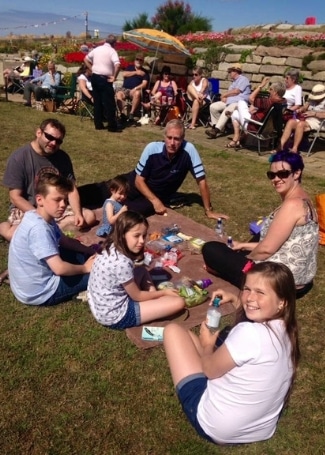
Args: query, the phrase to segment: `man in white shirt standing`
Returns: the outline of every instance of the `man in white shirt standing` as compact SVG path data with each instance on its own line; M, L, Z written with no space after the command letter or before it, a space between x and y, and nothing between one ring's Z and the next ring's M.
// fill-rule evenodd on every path
M116 109L115 96L113 84L117 77L120 70L120 64L119 57L114 48L116 41L115 35L109 35L103 45L99 46L88 53L84 60L85 65L92 70L91 82L93 87L94 107L94 119L95 129L100 130L105 128L102 122L102 110L104 107L104 113L108 122L108 131L113 132L121 132L118 128L116 117Z

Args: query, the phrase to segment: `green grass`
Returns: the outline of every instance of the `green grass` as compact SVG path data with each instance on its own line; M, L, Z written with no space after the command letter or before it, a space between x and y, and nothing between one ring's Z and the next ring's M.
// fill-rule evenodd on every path
M1 357L0 382L0 453L4 455L187 455L214 454L257 455L289 454L316 455L325 454L324 415L324 302L325 286L323 278L325 269L325 256L323 247L319 253L319 268L314 288L306 297L298 302L298 310L302 355L297 381L289 408L280 421L276 435L269 441L244 446L216 447L200 439L185 418L177 401L162 346L142 352L129 341L124 332L116 332L105 329L95 322L86 303L71 302L50 308L29 307L16 302L7 285L1 286L0 317L0 349ZM207 141L202 128L186 134L196 144L202 156L208 174L213 206L231 217L225 229L235 238L248 239L248 223L258 216L269 213L279 202L265 176L268 160L252 154L225 151L218 141ZM118 135L94 130L92 123L72 116L55 114L68 127L64 148L72 157L79 184L100 181L133 168L146 142L162 139L162 131L156 127L131 128ZM2 179L6 159L13 150L32 139L35 127L48 115L11 103L0 102L0 175ZM325 179L305 173L304 186L313 195L324 190ZM211 227L214 223L203 216L202 207L196 203L180 212ZM7 190L1 187L0 219L7 217L8 196ZM3 241L0 245L0 264L3 270L6 266L8 245ZM181 189L187 192L198 192L195 182L189 176Z

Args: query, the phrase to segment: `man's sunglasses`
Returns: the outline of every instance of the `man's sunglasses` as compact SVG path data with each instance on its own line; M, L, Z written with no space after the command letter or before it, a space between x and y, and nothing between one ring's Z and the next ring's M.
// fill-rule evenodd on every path
M48 133L44 131L43 132L43 133L45 137L49 142L53 142L54 141L59 145L61 145L63 143L63 139L59 138L57 138Z
M287 178L293 173L292 170L282 170L275 172L271 171L267 171L266 176L267 174L268 179L272 180L276 178L274 177L278 177L280 179L285 179Z

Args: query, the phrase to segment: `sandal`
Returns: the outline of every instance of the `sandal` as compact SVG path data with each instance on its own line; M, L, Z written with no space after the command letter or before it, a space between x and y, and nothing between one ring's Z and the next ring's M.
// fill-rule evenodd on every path
M238 149L242 148L241 147L240 141L235 141L234 140L230 141L227 145L226 143L226 148Z
M192 130L196 129L196 127L194 126L190 126L192 125L188 126L185 128Z

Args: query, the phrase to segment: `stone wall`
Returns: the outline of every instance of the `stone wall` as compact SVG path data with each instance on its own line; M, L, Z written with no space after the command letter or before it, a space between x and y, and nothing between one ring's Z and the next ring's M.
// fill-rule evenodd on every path
M243 52L251 51L251 54L247 55L245 63L242 63L243 73L249 78L252 83L252 87L258 85L262 80L264 76L270 77L270 82L281 79L289 68L299 69L303 77L302 87L304 95L309 94L315 84L320 83L325 84L325 60L312 60L307 66L307 70L302 70L303 58L310 55L315 58L321 54L325 54L325 51L316 51L310 48L294 47L279 48L275 47L240 45L227 45L232 50L231 54L224 53L222 60L215 65L210 76L219 79L219 84L221 93L227 90L229 86L229 80L227 70L231 64L240 62ZM205 63L203 59L197 61L197 64L204 67Z

